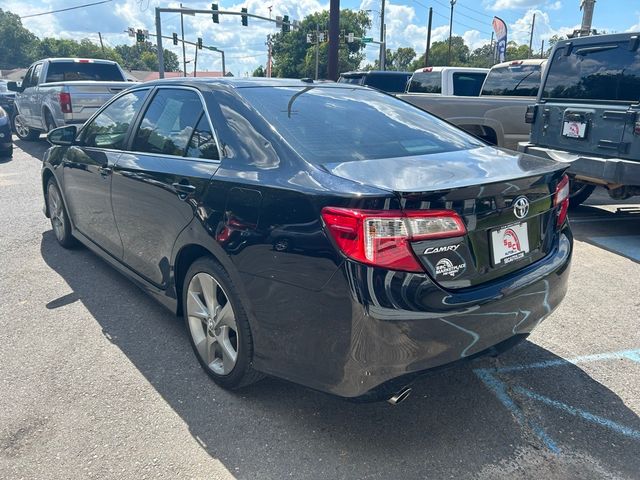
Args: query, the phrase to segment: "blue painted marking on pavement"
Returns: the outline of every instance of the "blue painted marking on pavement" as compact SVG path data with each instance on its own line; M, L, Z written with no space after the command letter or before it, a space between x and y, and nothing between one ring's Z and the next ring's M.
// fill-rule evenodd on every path
M545 368L574 365L578 364L619 359L626 359L640 363L640 348L621 351L579 356L567 359L557 359L533 363L525 365L518 365L494 368L479 368L473 370L476 375L497 398L522 426L528 425L550 451L557 454L561 451L556 442L541 427L526 416L522 409L518 406L509 393L506 383L496 377L500 373L526 371ZM640 431L635 430L608 419L544 396L519 386L513 386L512 391L559 409L590 422L606 427L616 432L640 441Z
M640 441L640 431L627 427L611 420L591 413L586 411L563 403L519 386L514 386L513 391L521 394L550 406L554 407L572 415L580 417L588 421L611 429L621 434Z
M557 454L561 452L560 448L556 444L539 425L532 421L527 419L522 410L515 403L507 391L506 384L497 378L486 369L478 369L473 371L498 398L517 420L522 425L528 425L542 441L550 451Z
M640 262L640 236L636 235L627 235L623 236L601 236L589 237L590 240L599 245L609 250L614 251Z

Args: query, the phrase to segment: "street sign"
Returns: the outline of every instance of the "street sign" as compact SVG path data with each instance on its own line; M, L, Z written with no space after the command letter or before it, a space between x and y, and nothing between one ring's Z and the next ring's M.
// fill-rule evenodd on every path
M136 30L132 27L128 27L127 31L130 38L131 37L135 37L136 35Z
M369 43L373 42L373 38L371 37L363 37L362 40L363 43Z
M306 35L306 42L309 43L315 43L313 39L313 34L309 33L307 34Z
M355 33L351 32L349 34L348 32L347 42L350 43L354 42L354 34Z

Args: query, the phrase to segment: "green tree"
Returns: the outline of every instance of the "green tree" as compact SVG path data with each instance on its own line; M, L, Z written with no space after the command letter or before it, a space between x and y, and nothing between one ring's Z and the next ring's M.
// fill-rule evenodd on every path
M389 49L386 49L385 60L385 70L402 71L406 71L409 69L411 62L416 58L416 53L414 49L410 47L400 47L395 52ZM376 60L373 65L368 63L362 70L379 70L380 68L379 60Z
M273 76L298 78L309 77L314 77L315 73L316 45L307 43L307 34L315 35L317 25L321 26L319 31L324 32L327 28L329 17L328 10L308 15L300 24L300 28L287 33L278 33L273 38ZM363 37L366 30L370 25L370 20L366 11L340 10L340 27L346 34L353 33L357 37ZM363 50L365 45L357 41L350 43L341 43L339 48L338 67L340 72L357 69L364 58ZM326 77L328 61L328 42L319 44L319 78Z
M506 60L519 60L526 59L530 57L530 53L528 45L518 45L515 41L511 41L507 43Z
M266 73L264 67L261 65L255 69L252 74L253 77L265 77L266 75Z
M429 58L429 66L465 66L468 64L470 52L468 46L464 43L464 39L459 36L452 37L451 62L448 62L448 40L433 42L430 49ZM418 59L413 61L409 66L409 70L415 70L425 66L425 55L423 54Z
M6 69L24 67L29 65L36 60L37 51L33 48L37 46L38 40L36 36L23 26L19 16L7 11L0 10L0 69Z
M469 59L468 66L474 67L489 68L494 64L495 46L489 43L477 48L470 53Z
M157 58L157 46L150 42L144 42L133 46L127 45L118 45L113 49L118 53L122 59L121 66L128 70L144 70L157 71L159 66ZM177 55L170 50L164 49L164 61L165 71L179 71L179 61Z

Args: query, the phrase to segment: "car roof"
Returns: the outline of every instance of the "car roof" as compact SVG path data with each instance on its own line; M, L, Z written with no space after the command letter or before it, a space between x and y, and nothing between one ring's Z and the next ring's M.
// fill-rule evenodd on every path
M344 76L354 76L373 75L371 74L379 75L400 76L400 75L404 76L411 75L411 72L405 71L373 70L368 71L354 71L344 72L339 75Z
M624 32L626 33L621 33L601 35L592 35L584 37L576 37L565 40L559 41L555 46L561 46L570 43L574 45L588 44L609 42L616 41L622 41L629 40L631 37L640 35L640 32Z
M464 71L473 72L488 72L489 70L488 68L480 67L467 67L445 66L435 66L433 67L423 67L416 70L412 73L423 73L440 72L448 70Z
M187 77L177 77L168 79L159 79L137 85L142 86L178 85L200 87L207 86L213 88L241 88L264 87L294 87L317 86L336 88L367 88L356 85L345 83L338 83L330 81L306 79L272 78L258 77L203 77L199 78Z
M491 68L499 68L512 66L519 65L534 65L539 66L544 64L548 59L524 59L522 60L513 60L507 61L500 63L496 64Z
M109 60L88 58L72 57L55 57L53 58L46 58L42 59L35 63L47 61L53 63L72 62L76 62L80 63L81 61L85 62L88 61L91 63L114 64L117 62Z

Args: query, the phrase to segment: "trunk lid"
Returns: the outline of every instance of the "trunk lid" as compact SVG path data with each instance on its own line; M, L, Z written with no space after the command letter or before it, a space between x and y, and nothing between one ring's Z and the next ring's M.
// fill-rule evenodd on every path
M427 273L442 287L452 289L466 288L487 282L520 269L546 256L552 250L556 229L556 214L553 201L556 186L563 174L565 167L551 160L503 151L489 147L433 155L336 163L324 165L334 174L361 183L392 191L397 195L404 210L453 210L462 218L467 228L466 236L413 242L412 249ZM517 201L524 198L529 207L524 210Z

